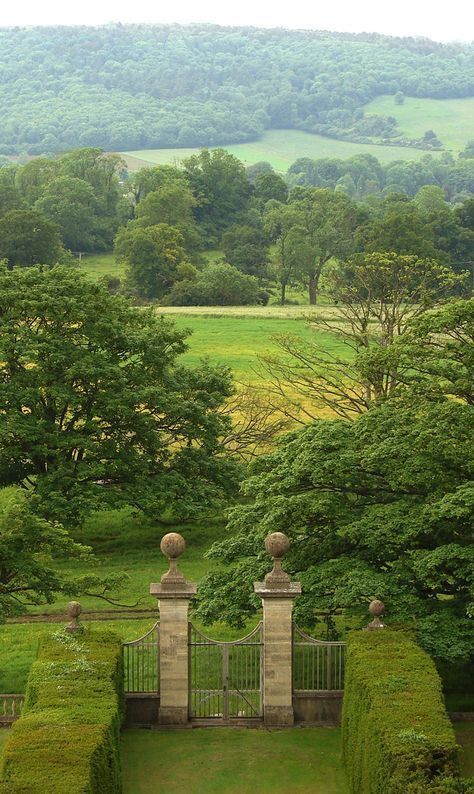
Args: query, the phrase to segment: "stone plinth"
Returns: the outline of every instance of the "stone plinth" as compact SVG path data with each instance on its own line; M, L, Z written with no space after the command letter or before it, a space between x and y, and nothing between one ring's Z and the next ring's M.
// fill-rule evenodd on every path
M170 533L161 540L161 551L168 557L170 569L161 579L160 583L151 583L150 594L157 597L160 615L159 641L160 645L159 654L160 702L158 720L160 724L183 724L189 721L189 676L188 653L188 620L189 602L196 595L197 589L195 584L187 582L184 576L177 570L176 559L183 553L185 546L184 539L176 533Z
M268 577L266 582L257 582L254 586L255 593L262 598L263 606L264 680L263 702L265 724L269 726L290 726L294 724L293 696L293 679L292 616L294 598L302 592L300 583L287 582L286 586L268 587Z

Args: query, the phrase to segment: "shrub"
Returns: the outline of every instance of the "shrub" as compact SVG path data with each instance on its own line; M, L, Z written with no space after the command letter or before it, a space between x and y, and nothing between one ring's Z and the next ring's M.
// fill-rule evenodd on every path
M163 302L169 305L246 305L259 303L259 290L257 278L246 274L229 264L219 262L208 265L194 280L186 279L175 283L172 289Z
M348 640L342 725L343 731L343 756L347 771L351 791L360 794L418 794L463 791L458 787L458 751L452 727L447 716L442 698L440 679L432 659L403 632L385 630L352 633Z
M119 734L123 709L123 671L120 639L110 632L88 631L86 635L70 635L61 631L44 637L40 642L37 661L31 667L23 715L13 726L12 733L4 749L3 786L0 791L29 794L119 794L121 790L121 778L119 748Z

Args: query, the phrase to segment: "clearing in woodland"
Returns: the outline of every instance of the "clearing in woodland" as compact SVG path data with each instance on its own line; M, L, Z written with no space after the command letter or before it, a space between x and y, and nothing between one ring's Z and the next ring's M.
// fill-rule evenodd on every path
M365 114L375 114L394 117L398 123L397 131L403 136L413 139L417 139L423 136L426 131L433 130L443 144L444 150L449 151L454 155L463 150L468 140L474 138L474 97L458 99L431 99L406 96L402 105L395 104L394 97L387 95L381 95L364 107Z

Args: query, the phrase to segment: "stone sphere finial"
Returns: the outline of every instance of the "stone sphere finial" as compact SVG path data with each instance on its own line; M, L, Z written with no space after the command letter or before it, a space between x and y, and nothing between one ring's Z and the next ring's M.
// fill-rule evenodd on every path
M186 543L183 537L179 533L171 532L163 536L160 544L160 548L163 554L170 560L175 560L181 556L185 550L186 546Z
M272 571L265 576L265 583L267 587L277 589L281 587L286 587L290 581L288 574L282 569L281 560L288 550L290 545L289 538L283 532L272 532L265 539L265 548L268 554L272 556L274 563Z
M374 617L380 617L384 612L385 607L382 601L378 600L379 599L375 599L370 602L369 607L369 613Z
M167 558L169 562L169 569L161 578L162 583L170 585L174 583L181 583L185 581L184 575L177 570L177 559L182 555L186 547L185 539L178 533L172 532L167 534L161 539L160 548L162 552Z
M70 619L70 623L65 627L65 630L70 633L74 633L81 632L83 629L79 622L79 617L81 613L82 609L81 604L77 601L70 601L67 606L67 615Z
M369 607L369 612L373 619L374 620L370 621L366 628L370 630L379 629L384 628L384 624L380 618L384 614L385 607L382 601L378 599L375 599L370 602Z
M280 559L288 552L290 545L290 541L286 534L279 532L272 532L265 539L265 548L268 554L275 559Z

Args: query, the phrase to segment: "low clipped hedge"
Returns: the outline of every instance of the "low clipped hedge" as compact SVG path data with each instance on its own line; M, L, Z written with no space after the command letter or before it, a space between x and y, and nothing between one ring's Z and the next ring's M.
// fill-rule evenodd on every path
M40 641L37 659L32 666L29 677L23 715L14 725L4 751L2 783L0 789L11 794L120 794L122 788L119 749L119 733L122 720L124 700L121 639L109 631L88 630L86 634L71 635L61 631L43 637Z
M459 780L458 746L444 706L440 679L432 660L411 638L402 632L384 629L352 633L348 638L342 723L343 755L351 791L357 794L440 794L473 790Z

